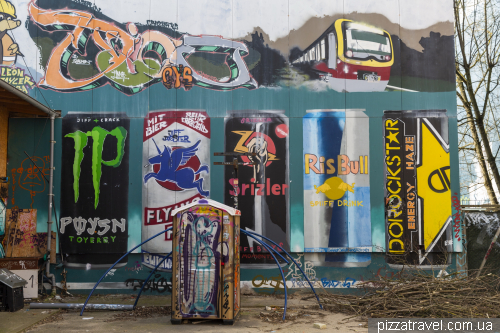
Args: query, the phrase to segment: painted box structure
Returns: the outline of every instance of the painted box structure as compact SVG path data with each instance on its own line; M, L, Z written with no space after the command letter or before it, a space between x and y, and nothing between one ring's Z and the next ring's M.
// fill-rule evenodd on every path
M240 235L240 211L209 199L202 199L172 211L174 235L173 239L172 310L171 322L178 325L182 319L222 319L225 324L232 324L239 312L240 306L240 261L239 257Z
M8 311L13 312L17 311L23 308L24 304L23 293L23 287L28 283L23 278L3 267L0 271L0 310Z

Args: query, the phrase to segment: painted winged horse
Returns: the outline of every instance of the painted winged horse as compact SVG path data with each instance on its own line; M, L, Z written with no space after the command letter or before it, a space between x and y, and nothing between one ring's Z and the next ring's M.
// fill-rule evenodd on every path
M144 183L147 183L150 178L154 178L160 181L168 181L174 183L183 189L187 189L196 188L201 195L208 197L209 195L209 191L203 191L203 177L195 181L195 176L203 171L208 173L209 169L207 165L201 165L196 172L191 168L187 167L182 169L178 169L180 166L185 165L192 156L196 155L201 140L200 140L190 147L184 147L173 150L171 148L164 145L163 153L153 139L159 155L149 158L149 162L151 165L156 164L160 164L160 169L157 173L153 172L149 173L144 176Z

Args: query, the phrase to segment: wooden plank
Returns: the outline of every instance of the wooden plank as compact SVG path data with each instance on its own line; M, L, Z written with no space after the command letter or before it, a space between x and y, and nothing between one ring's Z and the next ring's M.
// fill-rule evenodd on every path
M36 226L37 216L36 209L7 209L6 230L6 236L4 240L4 246L7 258L18 257L26 258L39 257L43 256L46 252L47 246L47 233L36 233ZM52 231L51 252L51 263L56 264L56 233Z
M34 269L38 269L40 262L40 258L4 258L0 259L0 268L5 268L9 270L15 270Z

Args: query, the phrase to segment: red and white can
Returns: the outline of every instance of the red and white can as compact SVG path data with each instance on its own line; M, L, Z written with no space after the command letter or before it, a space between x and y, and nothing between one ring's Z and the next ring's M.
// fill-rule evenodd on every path
M210 119L205 111L192 110L162 110L150 112L144 120L143 139L142 207L142 241L173 225L172 210L202 198L208 198L210 194ZM152 240L142 246L142 263L152 269L167 254L172 251L172 232L170 231ZM157 269L162 270L171 270L172 262L170 257Z

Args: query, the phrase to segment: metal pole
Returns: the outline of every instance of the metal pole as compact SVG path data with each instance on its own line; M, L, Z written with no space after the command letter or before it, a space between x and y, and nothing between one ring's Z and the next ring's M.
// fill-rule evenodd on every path
M163 258L156 266L151 272L147 278L144 282L139 292L135 302L133 306L135 308L137 305L139 299L146 285L150 279L151 277L161 264L170 256L171 256L172 252L169 253L169 254L164 257Z
M30 309L80 309L85 305L82 303L30 303ZM118 311L127 310L133 310L135 305L111 304L87 304L86 308L92 310L114 310Z
M273 249L263 241L258 239L254 236L240 229L243 233L252 238L263 246L263 247L267 249L270 254L271 254L275 261L281 274L284 286L285 299L284 302L284 313L282 319L284 322L286 318L287 302L287 290L286 279L284 275L283 271L279 263L279 262L273 253ZM279 286L279 281L278 283L278 288Z
M500 234L500 225L496 232L488 249L483 260L477 273L476 279L477 278L479 278L482 270L483 269L490 254Z
M51 249L51 240L52 222L53 184L53 176L54 146L55 143L54 138L54 123L55 115L51 113L50 118L50 122L51 126L50 133L50 158L49 179L48 210L47 233L47 255L46 274L47 278L51 279L52 289L52 294L56 294L56 288L55 275L50 273Z
M238 171L238 159L235 157L233 157L234 177L235 178L234 180L233 187L235 195L233 196L234 202L234 208L237 209L238 209L238 190L239 186Z
M130 250L115 262L101 277L95 285L89 294L80 313L80 316L82 316L86 306L90 298L95 290L99 284L105 277L113 267L117 265L121 260L127 256L136 249L142 245L164 233L173 229L173 227L169 227L146 240L141 243Z

